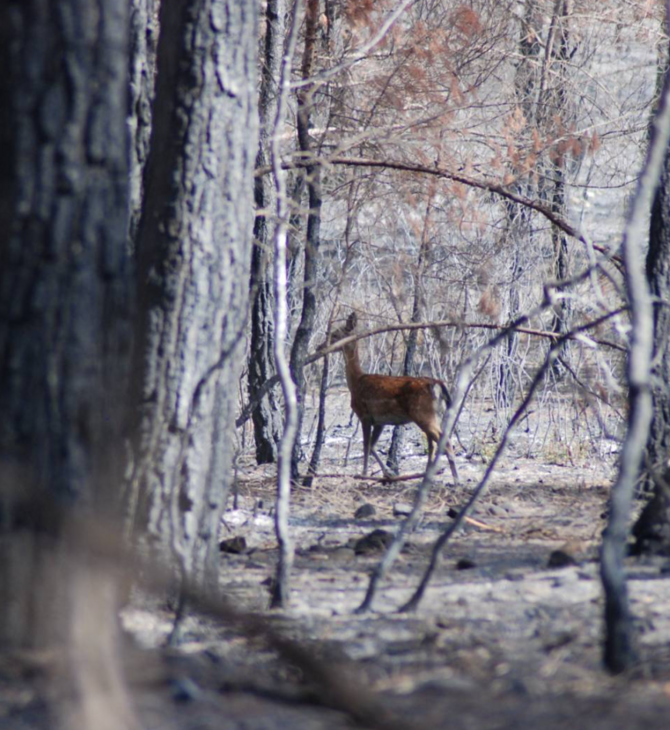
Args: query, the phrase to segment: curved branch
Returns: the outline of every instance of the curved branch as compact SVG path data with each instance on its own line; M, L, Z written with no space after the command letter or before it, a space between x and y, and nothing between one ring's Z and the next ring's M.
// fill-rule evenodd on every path
M442 168L425 166L394 161L385 161L362 158L335 157L325 160L329 164L362 167L381 168L435 176L463 184L467 186L487 191L524 206L537 212L566 234L588 246L587 237L548 206L509 190L506 186L491 180L474 178ZM613 254L607 247L592 243L593 248L604 255L610 256L612 261L618 266L623 265L620 257ZM297 162L296 166L302 166L302 162Z
M621 270L623 265L622 259L605 246L591 242L587 239L586 235L570 224L548 206L527 197L511 191L505 186L492 180L471 177L436 166L433 167L390 160L380 160L369 158L332 157L307 160L296 158L282 165L287 169L312 167L316 164L377 168L434 176L460 183L469 187L484 190L536 211L567 235L594 249L605 256ZM265 175L271 172L269 167L257 168L256 175Z

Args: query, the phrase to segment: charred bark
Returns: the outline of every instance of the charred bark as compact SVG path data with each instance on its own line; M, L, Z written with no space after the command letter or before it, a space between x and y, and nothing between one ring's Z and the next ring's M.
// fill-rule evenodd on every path
M130 213L129 226L131 243L140 220L143 189L142 183L144 167L149 149L151 126L151 115L155 84L156 60L156 51L158 36L158 11L160 0L131 0L130 25L130 67L129 122L131 137L130 188Z
M5 155L0 174L0 219L5 238L0 254L0 402L3 415L0 430L0 501L1 573L0 644L31 647L62 636L67 627L67 576L74 569L58 561L53 541L61 536L64 518L74 510L115 511L122 469L120 442L125 422L129 365L129 263L125 248L128 196L128 150L125 119L127 107L127 12L113 0L102 0L93 8L76 0L45 1L4 4L0 10L0 52L3 71L0 86L1 142Z
M273 358L274 344L274 288L272 272L273 222L272 214L276 207L276 192L271 176L259 175L255 180L256 217L254 227L254 245L251 262L251 289L253 300L251 315L250 352L248 366L248 393L250 402L254 400L263 384L275 374ZM285 0L268 0L265 13L265 33L262 51L261 83L259 97L260 136L256 167L261 168L269 164L272 127L277 111L278 89L284 32ZM277 446L280 436L280 406L272 390L260 402L252 415L256 448L256 463L274 463L277 459Z
M295 336L291 352L291 370L298 394L299 414L297 436L291 461L291 478L296 481L299 477L298 463L301 457L301 432L305 387L304 366L309 340L313 330L316 314L316 290L319 261L321 211L322 202L320 165L315 163L307 165L305 170L309 207L305 245L302 308L301 318ZM312 156L312 141L310 135L311 117L314 87L308 86L298 94L298 119L297 123L299 147L304 158L310 163ZM319 0L308 0L306 10L305 44L300 75L304 79L308 79L312 71L319 14Z
M136 242L139 271L139 348L136 365L138 398L142 404L129 503L129 517L175 560L183 576L215 590L219 523L231 482L235 396L240 370L240 343L246 318L253 215L253 164L257 150L257 128L255 83L257 46L257 5L230 0L177 0L161 3L156 86L151 144L145 171L144 205Z
M101 561L76 525L115 520L118 514L128 400L131 336L131 274L126 242L128 202L127 84L128 72L128 17L126 4L103 0L93 5L77 0L30 0L0 6L0 142L5 155L0 173L0 221L5 238L0 254L0 402L3 414L0 430L0 648L37 650L59 658L45 675L58 676L58 687L47 690L52 715L61 717L63 727L137 729L116 653L119 632L116 583L109 562ZM68 708L53 705L65 694Z
M643 510L633 529L635 541L632 551L636 554L651 554L670 555L670 405L670 309L668 305L670 299L670 150L665 158L663 175L653 202L650 226L649 245L646 262L646 271L651 291L656 303L654 307L654 350L652 378L653 415L646 450L647 485L652 489L652 497Z

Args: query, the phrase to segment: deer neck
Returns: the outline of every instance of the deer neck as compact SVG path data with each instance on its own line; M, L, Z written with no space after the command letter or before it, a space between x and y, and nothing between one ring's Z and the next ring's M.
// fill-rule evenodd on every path
M345 361L346 377L349 388L351 391L357 385L358 381L364 374L360 362L357 343L351 343L343 348L343 353Z

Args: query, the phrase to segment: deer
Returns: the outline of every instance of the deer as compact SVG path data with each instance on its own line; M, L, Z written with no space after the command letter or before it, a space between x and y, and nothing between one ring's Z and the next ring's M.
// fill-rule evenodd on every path
M358 341L343 344L342 349L345 362L346 380L351 396L351 408L360 421L363 437L363 476L367 476L369 456L373 455L387 478L387 471L375 448L377 442L385 426L415 423L428 438L428 465L431 461L434 447L441 437L439 412L443 403L449 408L451 400L446 384L440 380L428 377L396 376L365 373L360 363ZM352 312L343 326L331 333L329 343L334 343L353 334L357 327L357 314ZM460 481L453 452L448 441L445 450L455 484Z

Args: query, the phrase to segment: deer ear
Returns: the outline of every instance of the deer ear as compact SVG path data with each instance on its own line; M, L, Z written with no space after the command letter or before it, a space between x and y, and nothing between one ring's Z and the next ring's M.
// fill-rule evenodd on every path
M356 312L352 312L347 319L346 326L347 331L351 332L356 328L357 324L357 316Z

